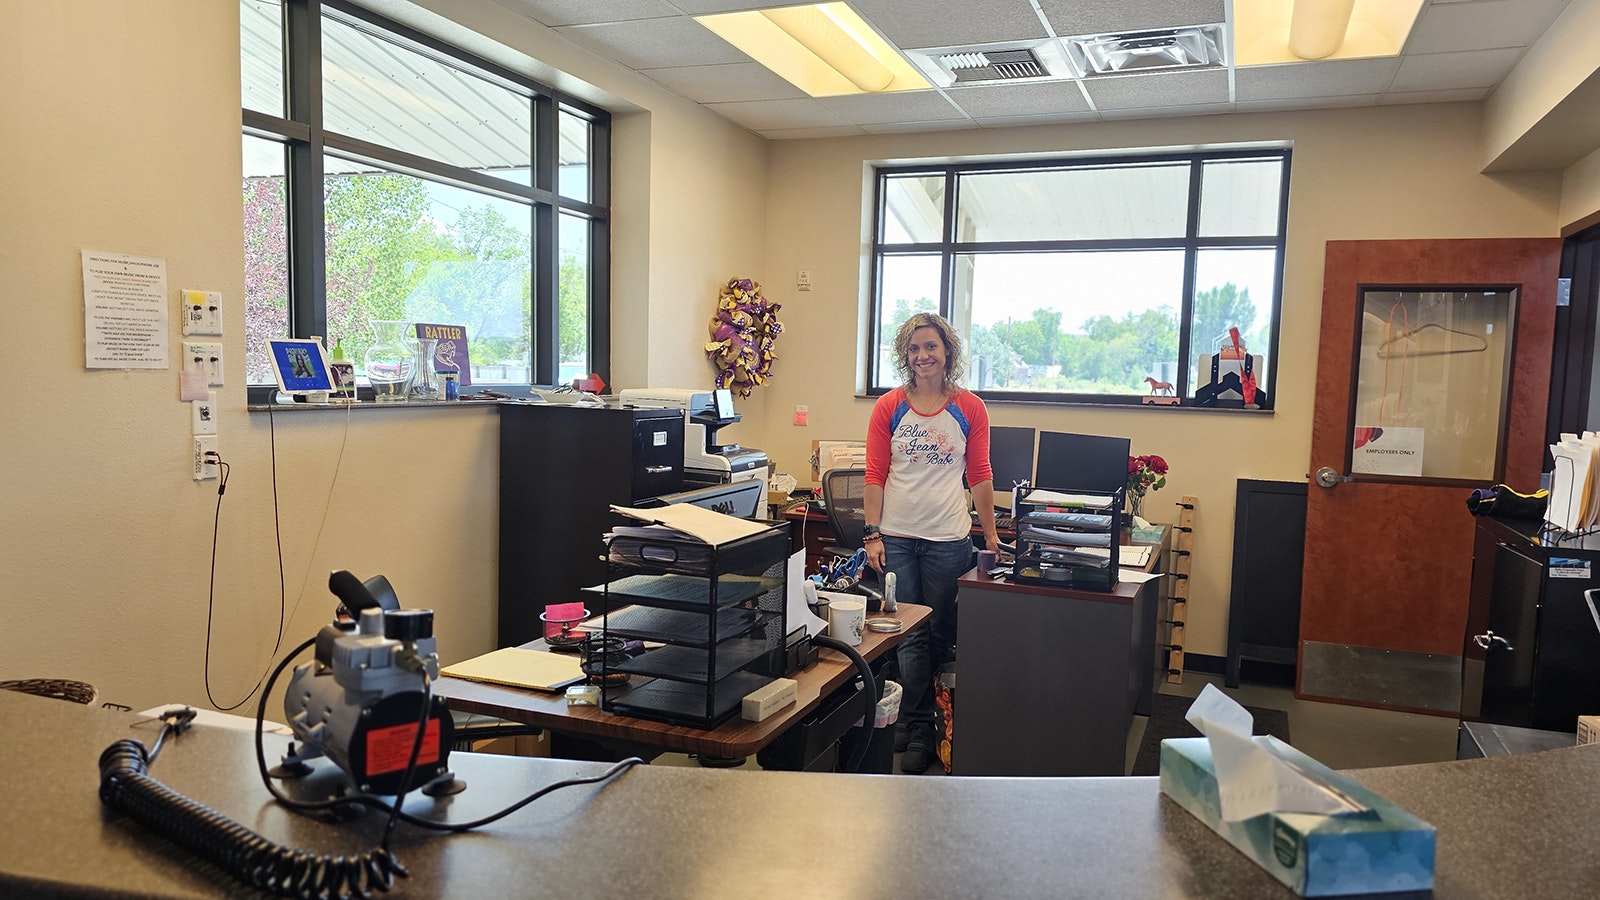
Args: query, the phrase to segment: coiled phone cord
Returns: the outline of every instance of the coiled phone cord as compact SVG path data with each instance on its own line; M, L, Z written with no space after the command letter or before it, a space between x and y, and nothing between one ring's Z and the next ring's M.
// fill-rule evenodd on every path
M284 896L331 898L370 897L373 889L389 891L396 875L407 876L407 870L387 849L381 847L355 856L316 854L277 844L205 805L181 795L147 775L151 756L142 743L129 738L113 742L100 756L100 798L107 807L118 810L215 863L255 888ZM162 737L174 726L170 722L164 727Z
M851 645L828 635L819 635L812 638L813 643L842 653L850 658L864 682L861 692L867 704L863 722L866 733L852 754L852 758L841 765L841 771L849 773L858 772L870 742L882 689L865 658Z

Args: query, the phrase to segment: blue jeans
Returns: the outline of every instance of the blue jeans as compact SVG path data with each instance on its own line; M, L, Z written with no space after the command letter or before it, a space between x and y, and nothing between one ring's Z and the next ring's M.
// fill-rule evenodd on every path
M897 656L903 693L899 720L913 743L935 750L938 740L934 727L933 677L940 667L955 658L957 579L973 567L975 550L969 538L944 542L884 535L887 570L896 576L896 600L930 607L932 611L925 625L909 632L898 646Z

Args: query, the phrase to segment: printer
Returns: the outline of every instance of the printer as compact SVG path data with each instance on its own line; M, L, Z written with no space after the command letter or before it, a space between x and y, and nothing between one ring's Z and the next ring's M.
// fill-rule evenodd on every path
M732 392L727 389L705 390L666 388L621 389L617 400L623 407L678 409L685 415L684 474L687 482L711 484L760 479L765 485L769 459L764 451L732 444L717 444L716 433L720 428L740 421L742 417L734 411ZM765 488L762 489L761 508L765 508Z

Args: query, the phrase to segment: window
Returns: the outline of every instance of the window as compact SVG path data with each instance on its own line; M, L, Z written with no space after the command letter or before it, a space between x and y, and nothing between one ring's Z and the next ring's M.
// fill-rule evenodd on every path
M916 311L936 311L946 316L968 338L968 386L989 398L1136 405L1156 381L1173 384L1178 396L1192 399L1211 376L1199 370L1202 359L1233 348L1233 329L1249 354L1263 358L1254 378L1269 399L1275 363L1290 152L1276 149L1027 162L880 168L877 173L870 391L883 392L898 383L893 339L899 324Z
M240 0L246 275L246 371L252 388L274 383L265 343L271 337L324 337L331 348L336 340L361 375L373 319L463 325L468 333L471 383L500 389L559 384L592 371L608 374L609 162L609 118L605 111L340 0Z

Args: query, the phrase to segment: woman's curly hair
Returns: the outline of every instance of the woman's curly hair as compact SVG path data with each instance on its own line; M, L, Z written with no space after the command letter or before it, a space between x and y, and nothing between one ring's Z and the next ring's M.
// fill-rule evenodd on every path
M943 375L942 390L947 393L957 388L965 373L963 341L948 320L936 313L922 312L910 316L898 329L895 339L895 369L903 379L906 392L915 393L915 377L911 369L909 347L912 335L917 328L930 327L938 332L943 342L946 354L945 369Z

